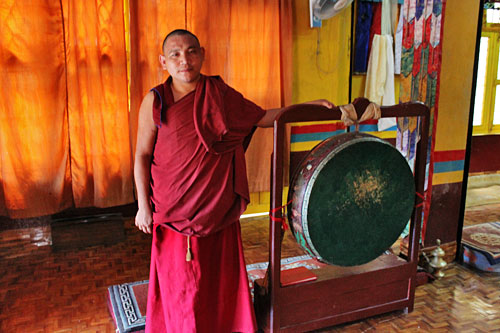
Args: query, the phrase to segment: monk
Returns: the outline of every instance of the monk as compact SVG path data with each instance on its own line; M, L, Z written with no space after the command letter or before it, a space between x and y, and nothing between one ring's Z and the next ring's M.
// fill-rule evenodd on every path
M144 98L140 108L134 171L138 197L138 209L135 224L143 233L153 233L147 311L146 332L253 332L257 330L242 247L239 218L249 202L249 196L244 153L255 126L270 127L281 109L264 110L224 83L220 77L201 74L205 51L194 34L185 30L175 30L167 35L163 43L163 54L159 56L160 65L171 75L165 82L152 89ZM325 100L309 102L332 108L333 104Z

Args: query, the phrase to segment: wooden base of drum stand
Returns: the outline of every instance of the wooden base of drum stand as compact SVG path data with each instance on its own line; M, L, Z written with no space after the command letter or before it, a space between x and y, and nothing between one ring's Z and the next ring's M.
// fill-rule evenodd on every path
M287 331L294 332L302 332L326 327L396 310L405 310L409 312L413 310L417 268L421 213L421 198L416 195L415 206L411 222L408 261L391 254L385 254L370 263L353 267L329 266L313 271L319 278L315 281L284 287L280 286L281 224L270 220L269 276L267 281L257 280L255 284L255 310L260 328L267 332ZM271 209L278 220L282 217L279 209L282 205L283 185L284 128L286 123L307 121L338 120L342 117L339 109L329 110L322 107L310 105L303 105L286 108L274 123L274 151L272 161L271 198ZM429 122L429 110L425 105L418 103L406 103L389 107L382 107L382 117L407 116L417 116L422 118L421 139L417 148L415 180L417 193L423 193L424 187L426 153ZM369 103L366 99L356 99L354 103L359 118Z

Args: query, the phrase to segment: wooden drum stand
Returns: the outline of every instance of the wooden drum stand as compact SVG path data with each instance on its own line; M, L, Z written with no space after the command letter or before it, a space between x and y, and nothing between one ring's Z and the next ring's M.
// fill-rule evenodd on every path
M418 252L422 211L421 198L417 195L411 219L407 261L393 254L383 255L364 265L348 267L330 265L313 271L319 277L314 281L282 287L280 283L281 240L282 236L281 224L270 220L270 239L268 281L260 280L255 281L255 308L259 327L267 332L303 332L361 319L396 310L404 310L409 312L413 310L417 271ZM341 113L338 107L331 110L321 106L311 105L296 105L284 109L274 123L274 141L272 161L271 196L271 210L276 218L282 218L283 179L285 138L285 124L295 122L341 120ZM417 151L414 178L417 193L424 193L424 186L430 111L424 104L412 102L381 108L382 117L421 117L420 140L417 146ZM359 119L369 104L368 100L361 98L353 102Z

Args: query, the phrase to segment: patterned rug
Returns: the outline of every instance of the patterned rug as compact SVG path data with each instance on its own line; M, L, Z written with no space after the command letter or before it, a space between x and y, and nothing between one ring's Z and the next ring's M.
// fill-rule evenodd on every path
M144 332L147 298L148 280L116 285L108 287L108 308L117 328L116 332L122 333L129 332ZM309 270L318 269L326 265L321 263L307 255L296 257L281 259L281 271L290 271L300 267L304 267ZM251 291L253 297L253 289L254 281L264 277L269 263L265 262L247 265L247 270ZM304 272L299 270L299 275Z
M481 270L495 272L500 272L500 222L490 222L466 227L463 229L462 242L464 249L464 262Z

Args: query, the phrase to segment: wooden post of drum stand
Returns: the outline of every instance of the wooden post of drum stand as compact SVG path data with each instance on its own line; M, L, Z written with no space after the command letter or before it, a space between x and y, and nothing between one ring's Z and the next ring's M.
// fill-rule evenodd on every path
M405 310L409 312L413 311L417 267L421 217L422 211L421 198L416 196L414 209L411 220L407 261L395 255L383 255L369 263L359 266L349 267L329 266L313 271L319 278L315 281L284 287L280 285L281 236L281 224L270 221L269 271L267 287L263 280L256 280L255 285L255 308L259 327L268 333L281 331L300 332L307 331L365 318L379 314L397 310ZM341 120L341 113L338 107L332 110L317 105L295 105L285 109L274 123L274 142L272 162L271 197L271 210L278 208L274 216L280 219L283 193L283 163L285 128L286 123L310 121ZM388 107L382 107L382 117L421 117L420 140L417 147L415 174L415 188L418 193L424 194L425 170L429 124L429 108L420 103L406 103ZM361 97L353 102L359 118L370 102Z

